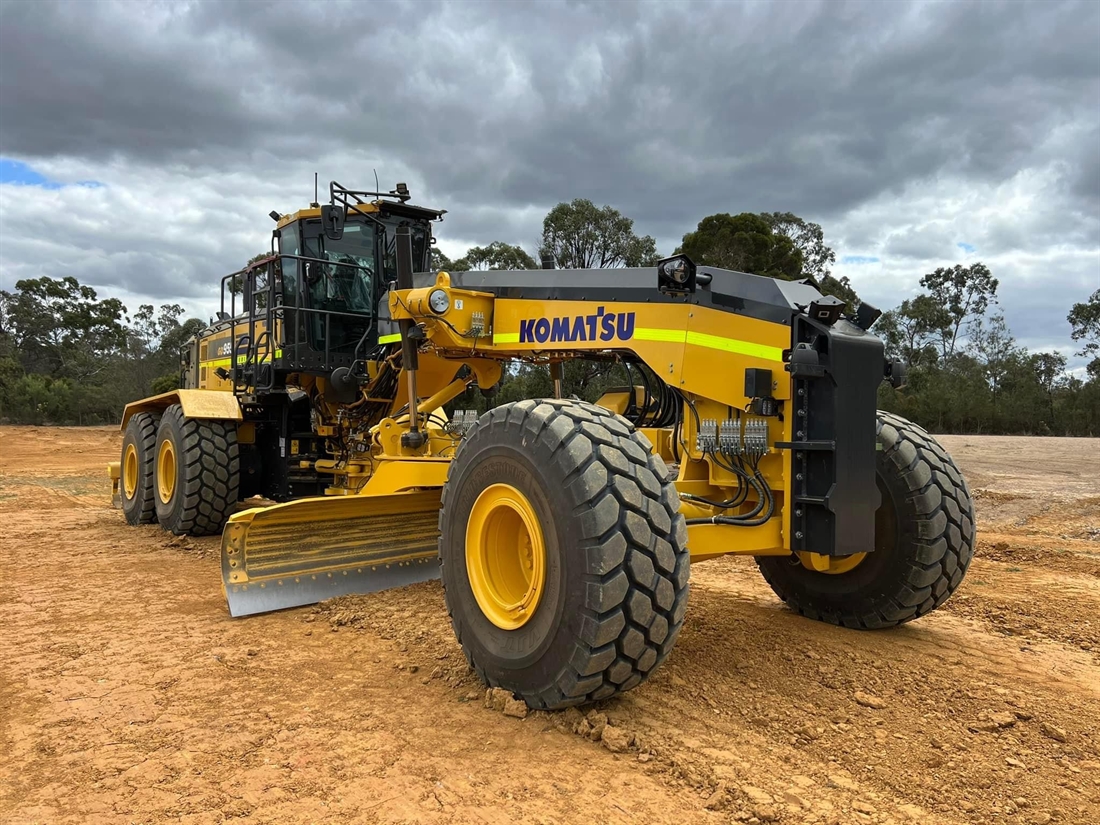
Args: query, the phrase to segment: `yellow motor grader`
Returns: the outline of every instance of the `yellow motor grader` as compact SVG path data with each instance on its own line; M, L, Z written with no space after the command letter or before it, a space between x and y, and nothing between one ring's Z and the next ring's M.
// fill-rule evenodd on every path
M236 617L441 577L454 630L472 667L488 684L512 690L533 707L557 708L607 697L641 683L672 651L688 604L690 563L729 554L753 556L777 596L805 616L853 628L885 628L917 618L940 606L960 584L973 554L974 524L969 489L948 455L924 430L894 415L876 412L877 386L904 378L870 330L879 312L865 303L853 313L808 282L788 282L701 266L680 254L645 268L562 270L431 272L432 225L445 213L412 205L404 184L388 193L349 190L333 182L329 201L276 219L270 258L223 278L220 320L188 343L182 356L181 389L127 405L121 461L111 467L118 501L130 524L158 522L173 534L222 534L222 579L229 610ZM446 409L475 385L489 393L518 361L548 369L554 396L502 404L482 413ZM576 358L614 363L630 380L592 403L563 396L563 364Z

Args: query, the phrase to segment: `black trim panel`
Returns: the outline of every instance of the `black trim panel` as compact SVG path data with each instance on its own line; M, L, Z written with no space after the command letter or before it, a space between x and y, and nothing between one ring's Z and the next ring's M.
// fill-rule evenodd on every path
M450 272L451 282L456 287L492 293L497 297L511 299L678 304L688 303L774 323L789 325L798 306L807 306L822 294L807 283L782 281L746 273L700 266L697 274L711 274L711 281L690 295L670 295L657 290L657 271L653 266L615 269L498 270ZM426 287L435 282L435 272L423 272L414 274L414 287ZM379 306L379 319L388 320L388 296L383 296ZM396 332L387 325L380 333Z

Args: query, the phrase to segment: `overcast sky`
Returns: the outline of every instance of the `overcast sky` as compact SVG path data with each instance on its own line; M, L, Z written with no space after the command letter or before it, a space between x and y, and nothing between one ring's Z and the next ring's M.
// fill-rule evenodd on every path
M790 211L821 224L839 259L833 274L847 275L864 298L886 309L917 292L919 276L939 266L983 260L1000 280L1000 301L1015 335L1030 348L1073 352L1066 312L1100 286L1100 6L1098 2L869 3L481 2L131 2L0 0L0 289L24 277L72 275L136 309L140 302L180 302L196 313L212 314L221 277L270 244L270 211L291 212L313 200L313 173L362 189L407 180L416 202L450 210L435 232L452 258L470 246L502 239L535 251L542 219L553 204L580 196L619 208L668 255L702 217L717 212Z

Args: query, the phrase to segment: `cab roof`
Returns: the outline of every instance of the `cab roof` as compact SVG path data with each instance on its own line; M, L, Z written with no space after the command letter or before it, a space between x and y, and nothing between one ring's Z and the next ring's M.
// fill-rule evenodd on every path
M376 201L347 208L346 215L350 219L357 213L377 214L383 219L391 215L432 221L441 219L446 210L439 210L403 203L395 203L387 201ZM280 229L298 220L314 218L321 218L321 207L311 207L278 217L277 226Z

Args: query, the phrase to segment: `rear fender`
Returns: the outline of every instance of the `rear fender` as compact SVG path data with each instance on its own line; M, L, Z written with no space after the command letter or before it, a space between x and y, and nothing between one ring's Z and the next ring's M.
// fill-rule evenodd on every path
M243 417L239 401L232 392L213 390L187 389L178 389L127 404L124 411L120 429L124 432L129 419L135 414L141 412L160 412L177 403L181 406L184 414L187 418L202 419L242 421Z

